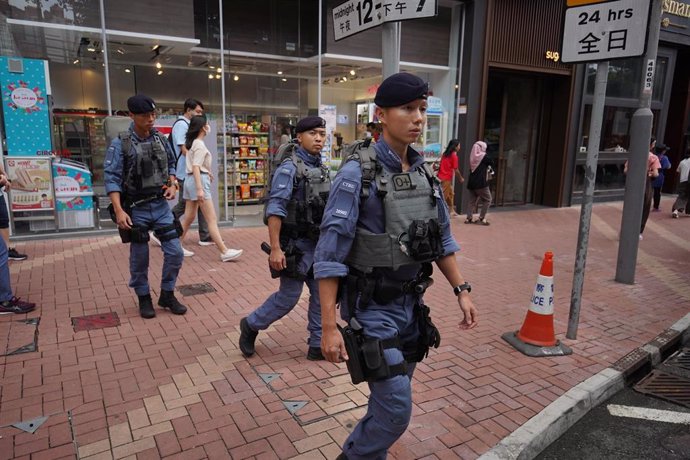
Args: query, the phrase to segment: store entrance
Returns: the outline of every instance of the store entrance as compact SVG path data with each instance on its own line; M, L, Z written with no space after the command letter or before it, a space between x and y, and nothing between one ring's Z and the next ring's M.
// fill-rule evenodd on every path
M560 200L561 174L564 158L565 133L567 118L568 96L568 78L564 77L493 71L489 75L484 132L484 138L488 145L487 153L496 166L497 175L490 185L495 205L501 206L531 203L558 207Z

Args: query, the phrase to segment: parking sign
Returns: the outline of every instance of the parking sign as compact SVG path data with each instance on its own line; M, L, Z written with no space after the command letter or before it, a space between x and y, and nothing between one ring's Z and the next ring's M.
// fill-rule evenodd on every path
M650 0L619 0L598 4L568 8L565 15L561 60L565 63L591 62L640 56L644 54L647 40Z

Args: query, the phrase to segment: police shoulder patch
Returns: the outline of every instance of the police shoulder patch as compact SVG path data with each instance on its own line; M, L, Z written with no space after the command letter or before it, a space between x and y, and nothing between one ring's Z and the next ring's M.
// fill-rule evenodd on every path
M354 203L356 188L357 190L357 184L351 181L343 180L340 184L333 198L334 202L332 213L332 216L347 219L349 216Z

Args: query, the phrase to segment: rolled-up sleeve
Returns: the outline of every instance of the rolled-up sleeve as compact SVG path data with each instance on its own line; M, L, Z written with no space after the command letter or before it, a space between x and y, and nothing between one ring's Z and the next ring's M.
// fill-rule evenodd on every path
M337 277L342 277L348 275L348 268L345 262L352 246L359 216L359 212L361 181L361 171L359 163L353 160L343 167L334 180L324 214L320 230L320 237L316 247L314 259L314 277L317 279Z
M266 217L275 216L285 218L287 215L287 204L292 197L294 181L296 170L294 163L288 161L279 166L274 175L271 185L271 189L266 210Z
M177 158L175 153L167 140L164 137L161 142L165 150L167 155L168 167L168 175L172 176L176 176L177 170Z
M434 184L435 189L435 193L438 211L439 225L441 233L443 250L443 256L449 255L459 251L460 247L452 235L449 211L439 189L438 184Z
M124 176L123 165L123 156L121 150L121 142L119 138L115 138L112 142L106 153L104 165L104 181L106 193L108 194L112 192L122 192L123 174Z

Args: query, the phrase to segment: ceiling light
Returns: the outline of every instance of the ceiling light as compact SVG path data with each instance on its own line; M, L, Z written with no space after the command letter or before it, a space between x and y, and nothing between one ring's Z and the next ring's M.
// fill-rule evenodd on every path
M215 76L211 73L209 73L208 77L209 79L213 79L214 77Z
M342 77L342 81L345 82L349 81L348 80L347 77Z
M87 51L91 52L95 52L96 50L94 46L89 46L88 48L87 46Z
M116 52L121 55L124 55L125 54L125 50L122 48L117 48Z
M222 72L222 68L218 67L216 70L217 73L221 73Z
M286 82L288 81L287 78L281 78L281 81Z
M157 69L161 69L162 68L162 64L160 62L156 62L156 64L155 65Z
M158 70L157 73L157 75L161 75L163 74L163 70Z
M277 71L278 76L279 75L281 75L284 73L282 72L284 71L281 70Z
M216 74L215 77L216 79L220 79L221 77L221 75L220 74Z
M234 81L238 81L239 80L239 76L238 75L234 75L233 78Z
M157 45L152 46L151 50L154 51L158 50L160 47L161 46L157 44Z
M77 64L81 61L77 58L77 59L74 60L73 63L74 64L76 65Z
M354 76L356 75L356 71L353 69L349 71L350 75Z
M126 68L123 70L127 73L129 73L132 71L128 68Z
M216 66L212 65L207 66L210 68L208 69L215 69L215 67Z

